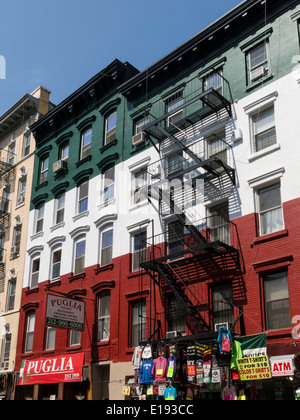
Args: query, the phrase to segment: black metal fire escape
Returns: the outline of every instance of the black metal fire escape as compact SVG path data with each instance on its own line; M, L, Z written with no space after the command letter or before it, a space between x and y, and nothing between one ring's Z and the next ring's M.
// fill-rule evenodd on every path
M210 88L200 93L196 93L179 105L176 109L159 116L155 115L155 106L150 110L151 122L145 126L143 130L153 143L160 154L160 161L153 164L154 170L147 168L151 175L151 179L148 185L142 191L149 201L160 212L163 206L167 204L170 213L176 222L179 229L173 229L173 235L178 236L178 243L183 245L177 251L171 253L168 247L170 232L165 232L163 241L161 236L148 238L147 243L154 245L148 249L146 260L140 264L160 288L162 284L172 291L179 305L183 307L198 331L203 332L212 331L208 320L202 315L199 309L203 303L197 294L195 284L204 276L208 275L212 278L227 270L240 269L240 259L238 247L216 238L212 238L207 221L203 219L197 222L191 218L186 208L186 199L178 198L182 193L181 187L175 188L171 191L164 189L164 182L171 186L172 180L190 178L192 184L199 180L203 182L205 192L207 183L216 181L216 186L225 184L235 186L235 170L231 167L217 155L208 156L197 151L197 141L192 141L187 134L188 130L207 117L218 114L227 119L231 117L231 102L218 91ZM170 152L180 160L180 165L172 171L168 171L168 158ZM168 123L175 111L181 118L174 123ZM164 149L169 150L168 155ZM153 140L157 142L159 149Z

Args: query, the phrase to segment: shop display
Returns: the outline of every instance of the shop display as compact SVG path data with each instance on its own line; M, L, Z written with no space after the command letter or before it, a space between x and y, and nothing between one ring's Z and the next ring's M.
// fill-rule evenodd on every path
M220 327L217 338L203 343L187 339L154 342L148 343L144 346L140 345L135 348L132 359L134 374L133 383L128 382L124 388L123 395L140 400L196 400L201 399L244 400L260 399L260 394L265 386L265 392L272 392L268 387L272 377L267 356L258 356L259 350L264 348L265 335L249 337L232 337L230 331L224 327ZM287 369L291 356L271 358L273 369L278 372L277 363L284 374L291 373L292 369ZM273 399L284 399L284 386L278 382L273 390ZM295 399L299 399L299 388L294 390Z

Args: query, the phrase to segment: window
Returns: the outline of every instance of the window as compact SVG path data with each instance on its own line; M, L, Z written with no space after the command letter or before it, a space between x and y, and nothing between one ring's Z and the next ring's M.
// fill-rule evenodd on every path
M145 116L136 122L135 127L135 134L138 134L142 132L145 125L146 126L149 122L149 116Z
M218 134L215 134L207 138L208 150L208 158L215 157L219 159L222 160L223 163L227 164L227 146L225 140L225 134L226 133L222 132Z
M8 213L9 211L9 206L10 190L10 186L6 186L3 190L2 201L2 207L1 209L3 213Z
M44 216L44 212L45 206L43 202L38 208L36 212L37 213L36 217L36 233L42 232L43 230Z
M265 235L284 229L283 214L281 198L280 182L275 184L258 190L259 212L260 235Z
M9 366L10 352L11 346L11 342L12 334L5 334L2 339L1 358L0 370L8 370Z
M81 239L83 240L78 240L75 244L75 254L74 271L74 275L79 274L84 272L85 263L85 259L86 243L85 239Z
M78 214L85 212L88 208L88 199L89 181L85 182L79 186L79 191L78 210Z
M56 199L56 215L55 222L56 224L60 223L64 221L65 202L65 193L61 193Z
M176 331L182 335L182 336L186 335L186 314L185 310L183 306L179 304L175 297L176 296L169 296L167 301L168 303L168 330L171 331Z
M287 271L272 274L263 275L264 298L266 329L269 330L285 328L291 328L291 322L289 296L288 282Z
M30 287L31 289L34 288L38 287L39 276L40 264L40 258L36 258L32 260L31 272Z
M134 189L133 198L134 204L138 204L146 200L146 197L140 193L141 188L147 185L148 177L147 169L145 168L144 168L134 173Z
M60 249L53 251L52 256L52 261L51 280L53 281L57 280L60 278L61 260L62 250Z
M131 306L131 347L137 347L141 341L145 341L146 337L146 302L140 302L138 303L133 303Z
M69 341L69 346L77 346L81 344L81 332L77 330L70 330Z
M264 149L273 145L277 142L276 138L276 134L274 112L274 107L258 112L252 116L253 129L254 147L254 151L258 152Z
M25 176L24 176L19 180L18 192L17 201L17 205L20 205L24 203L25 201L26 185L27 181L27 177Z
M114 198L114 193L115 187L114 189L115 179L115 168L111 168L111 169L105 172L104 175L104 203L107 204L108 204L109 201Z
M256 81L269 74L269 66L267 48L267 43L265 42L257 46L250 51L249 50L248 57L249 74L250 84Z
M56 329L52 327L47 327L46 330L46 349L44 350L54 350L55 348L55 347Z
M13 142L9 145L8 152L8 161L9 165L13 166L15 163L15 142Z
M6 306L6 310L7 312L13 310L14 310L15 297L16 289L16 279L10 279L8 285L7 299Z
M13 246L11 252L11 254L19 254L20 250L21 237L22 229L22 224L15 226L13 236Z
M91 152L92 131L92 128L90 128L88 129L82 133L81 140L81 151L80 158L81 160L89 156L90 156Z
M117 112L115 111L106 118L105 137L105 143L106 145L110 143L114 140L116 139L116 134L117 116Z
M65 144L65 145L61 147L61 157L60 157L62 160L67 162L68 161L69 153L69 143Z
M98 333L97 342L102 341L109 340L110 336L110 294L108 293L99 297L98 306Z
M171 256L175 254L180 253L184 251L184 227L180 221L176 221L172 222L169 222L167 226L168 226L168 241L167 239L168 245L168 254Z
M218 331L221 326L228 324L229 329L234 323L233 298L232 287L231 283L226 285L222 285L213 287L212 292L212 300L213 318L213 322L215 327L214 330Z
M29 154L30 150L31 137L31 133L29 132L24 135L23 146L23 157L25 157Z
M209 222L210 230L210 241L212 242L216 241L220 241L229 245L231 241L230 238L230 232L229 213L228 202L227 202L220 205L216 206L210 208L210 218Z
M146 230L133 234L132 235L132 272L140 270L140 264L146 261L147 253L147 231Z
M36 313L32 312L27 315L26 339L25 337L25 353L29 353L33 351L33 343L35 324L35 314Z
M184 169L184 160L182 155L183 154L179 152L174 155L168 157L167 159L168 171L168 175L174 174L175 173Z
M102 231L101 236L101 266L104 266L112 263L112 259L113 241L113 230L111 227L110 229Z
M212 88L216 91L222 95L223 88L222 77L222 73L220 70L219 72L215 72L205 77L204 82L204 90L208 90L208 89Z
M5 238L5 234L1 234L0 237L0 260L1 264L3 262L4 254L4 248Z
M49 161L49 157L47 157L41 160L40 169L40 177L39 182L40 184L46 181L47 181L48 173Z
M183 118L183 111L182 109L176 112L176 109L180 107L184 103L183 96L183 91L180 91L168 98L166 102L167 113L170 113L174 111L171 116L168 117L167 121L167 125L168 127L174 125Z

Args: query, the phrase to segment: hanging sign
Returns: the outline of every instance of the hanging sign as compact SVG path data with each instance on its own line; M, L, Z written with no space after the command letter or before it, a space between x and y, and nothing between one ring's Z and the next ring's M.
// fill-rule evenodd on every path
M238 369L241 381L245 381L258 380L268 379L272 378L269 362L268 356L260 356L258 357L253 357L238 359L237 360Z
M295 368L294 367L294 356L286 356L280 357L281 356L277 357L274 357L270 358L272 372L272 376L274 377L289 376L293 376Z
M46 318L45 325L49 326L69 329L76 330L84 330L85 303L81 301L58 296L49 294L47 297L47 301Z
M36 359L23 360L20 372L20 376L19 385L47 384L54 383L77 382L82 381L82 376L84 352L65 355L59 355L55 357L48 357Z

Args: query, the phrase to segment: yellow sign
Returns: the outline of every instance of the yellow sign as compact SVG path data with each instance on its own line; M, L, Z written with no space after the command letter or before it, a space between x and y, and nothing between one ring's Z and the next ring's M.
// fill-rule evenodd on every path
M269 362L268 356L257 356L259 357L254 357L238 359L237 360L239 374L242 381L260 380L267 379L271 379L272 377Z

